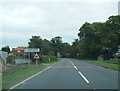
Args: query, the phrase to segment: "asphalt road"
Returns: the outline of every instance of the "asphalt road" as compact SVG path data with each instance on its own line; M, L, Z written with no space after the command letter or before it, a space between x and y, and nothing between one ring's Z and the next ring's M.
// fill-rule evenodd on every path
M103 68L99 66L92 64L89 63L84 61L79 61L75 59L66 58L62 58L62 60L51 66L46 70L26 81L25 81L21 84L13 88L14 89L118 89L118 72L116 71L105 68Z

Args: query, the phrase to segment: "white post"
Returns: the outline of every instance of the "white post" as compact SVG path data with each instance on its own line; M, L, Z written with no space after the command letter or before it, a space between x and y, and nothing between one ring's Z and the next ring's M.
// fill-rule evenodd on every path
M37 58L36 60L36 67L37 65Z
M28 57L29 61L28 64L30 68L30 53L28 53Z

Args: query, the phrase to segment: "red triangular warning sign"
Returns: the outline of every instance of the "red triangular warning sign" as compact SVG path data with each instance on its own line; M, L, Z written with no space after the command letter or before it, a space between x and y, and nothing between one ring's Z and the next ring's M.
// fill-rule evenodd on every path
M34 57L34 59L39 59L40 58L37 53L36 53Z

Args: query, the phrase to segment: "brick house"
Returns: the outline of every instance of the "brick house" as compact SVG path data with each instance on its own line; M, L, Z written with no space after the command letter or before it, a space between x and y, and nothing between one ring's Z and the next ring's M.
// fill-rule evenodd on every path
M29 48L27 47L16 47L18 48L13 48L12 51L13 54L17 56L24 56L28 54L24 52L24 48Z

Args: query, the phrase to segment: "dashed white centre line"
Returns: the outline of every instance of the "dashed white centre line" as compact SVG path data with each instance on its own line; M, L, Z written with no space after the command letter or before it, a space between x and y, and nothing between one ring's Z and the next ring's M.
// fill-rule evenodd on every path
M79 71L79 73L83 78L86 82L86 83L90 83L83 74Z
M74 64L70 61L73 66Z
M68 59L71 63L74 67L74 64Z
M74 67L77 71L77 67L75 66Z
M79 71L78 72L86 82L86 83L90 83L86 77ZM68 59L71 63L71 64L75 66L73 67L77 70L78 70L76 66Z

